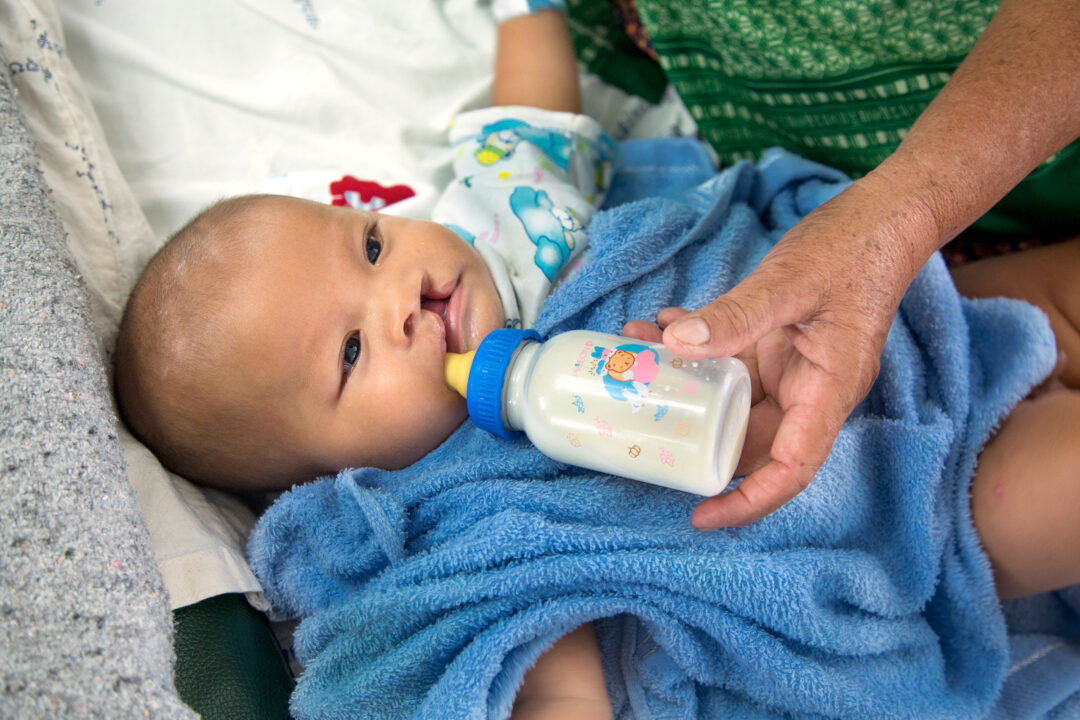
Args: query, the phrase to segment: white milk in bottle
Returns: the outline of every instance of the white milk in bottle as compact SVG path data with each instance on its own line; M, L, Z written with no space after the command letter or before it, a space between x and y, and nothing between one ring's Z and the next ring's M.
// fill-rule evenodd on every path
M447 353L446 381L466 398L471 419L482 428L509 439L523 431L539 450L558 461L702 495L715 495L726 487L734 472L744 442L750 406L750 380L744 364L733 358L690 360L674 356L664 345L584 330L561 333L542 343L534 331L502 329L491 332L476 350L461 355Z

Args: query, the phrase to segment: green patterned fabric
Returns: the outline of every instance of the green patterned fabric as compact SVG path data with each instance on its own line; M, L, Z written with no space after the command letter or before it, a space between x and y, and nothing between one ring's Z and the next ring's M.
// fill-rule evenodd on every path
M949 78L993 15L998 3L981 0L928 0L921 2L900 2L893 0L775 0L767 2L748 0L637 0L638 11L665 70L710 143L727 162L756 157L772 145L781 145L855 174L866 173L892 152L909 126Z
M756 156L776 144L857 176L871 170L895 149L906 131L962 61L998 7L998 0L636 0L636 8L663 70L695 118L703 135L726 163ZM1076 142L1039 167L1022 185L979 222L983 229L1006 233L1043 235L1080 232L1080 146ZM606 5L605 0L577 0L583 4Z

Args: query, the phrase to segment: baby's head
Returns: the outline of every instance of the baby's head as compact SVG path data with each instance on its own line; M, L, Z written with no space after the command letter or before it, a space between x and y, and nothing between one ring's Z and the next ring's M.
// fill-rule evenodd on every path
M487 333L504 324L504 312L489 271L480 256L454 232L435 223L359 211L279 196L247 196L224 201L206 210L168 241L145 269L126 307L115 353L116 392L121 414L135 434L172 470L201 483L237 491L279 489L348 467L401 468L436 448L466 417L464 401L444 383L444 353L472 350Z

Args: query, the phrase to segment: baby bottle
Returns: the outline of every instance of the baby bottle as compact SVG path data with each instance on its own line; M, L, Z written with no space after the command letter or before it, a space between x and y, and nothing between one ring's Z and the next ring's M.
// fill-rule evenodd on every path
M543 342L535 331L504 329L492 331L473 352L446 355L446 382L466 398L469 415L478 426L509 440L523 432L544 454L563 462L702 495L718 494L730 481L743 446L749 414L751 392L748 372L741 362L733 358L689 360L672 355L664 345L584 330L565 332Z

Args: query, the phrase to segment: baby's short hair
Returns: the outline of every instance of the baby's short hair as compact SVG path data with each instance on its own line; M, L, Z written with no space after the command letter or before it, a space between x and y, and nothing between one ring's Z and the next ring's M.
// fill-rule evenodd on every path
M251 195L221 200L203 211L172 236L152 258L136 284L124 311L114 353L114 384L119 411L129 428L168 468L196 482L234 490L252 487L250 459L257 450L251 446L250 414L221 396L222 374L226 369L218 359L222 338L227 337L227 311L234 289L231 280L242 273L250 239L245 230L248 213L274 196Z

